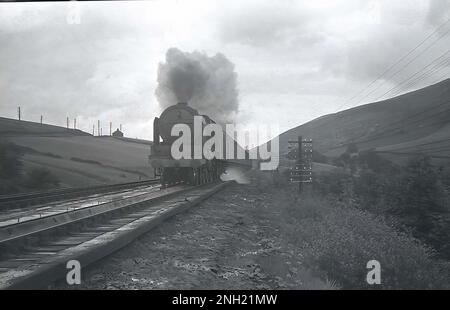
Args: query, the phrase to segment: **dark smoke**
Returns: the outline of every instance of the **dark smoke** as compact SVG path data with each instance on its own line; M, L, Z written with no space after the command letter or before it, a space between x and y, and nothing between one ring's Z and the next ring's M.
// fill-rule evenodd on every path
M233 122L238 111L237 75L234 71L234 64L229 61L225 56L219 53L212 57L196 51L191 53L181 51L175 48L170 48L166 54L166 63L159 63L158 74L158 86L155 93L162 108L165 108L179 102L187 102L192 107L198 110L200 114L206 114L218 123L228 123Z

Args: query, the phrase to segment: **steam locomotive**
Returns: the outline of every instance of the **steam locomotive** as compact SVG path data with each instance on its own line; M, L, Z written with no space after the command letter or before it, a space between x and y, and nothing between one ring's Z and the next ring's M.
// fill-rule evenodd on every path
M181 158L176 160L172 157L171 150L172 143L179 137L171 135L172 127L176 124L185 124L189 126L193 134L194 130L194 116L202 116L202 133L204 128L207 124L216 123L206 115L201 115L186 103L179 103L169 107L163 111L159 118L155 117L153 125L153 146L152 144L149 158L150 164L155 170L155 175L160 177L161 183L163 187L180 183L195 185L199 185L209 183L219 179L224 170L224 166L222 161L217 159L208 160L204 158L196 159L192 156L188 159ZM202 147L206 139L202 137ZM192 152L195 147L191 147ZM195 140L191 139L192 143Z

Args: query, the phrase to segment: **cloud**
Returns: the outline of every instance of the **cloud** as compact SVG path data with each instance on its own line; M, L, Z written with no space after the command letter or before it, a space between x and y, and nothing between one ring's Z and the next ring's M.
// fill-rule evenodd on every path
M173 46L186 55L205 55L208 64L218 54L229 60L225 72L229 75L236 73L234 88L239 89L239 110L234 96L222 97L220 102L230 102L221 113L229 119L227 107L231 110L235 120L253 124L279 120L281 128L296 126L320 114L335 112L345 100L366 86L403 55L413 48L448 17L448 0L409 0L387 1L348 0L294 1L257 0L241 1L234 0L214 1L193 0L185 1L155 1L81 2L81 25L67 25L67 3L26 3L2 4L0 17L0 115L14 117L17 106L21 105L25 119L38 120L41 113L48 122L64 125L66 116L80 118L78 125L89 132L98 118L104 123L123 123L127 135L148 138L152 136L151 120L161 112L161 108L177 100L169 95L159 104L155 91L158 86L158 63L164 63L167 50ZM346 107L369 102L425 66L447 50L450 43L450 35L446 35L395 77L383 76L383 86L361 101L362 96L349 103ZM443 66L428 77L405 87L403 91L425 86L447 73L449 67ZM202 113L213 114L220 110L201 104ZM217 94L220 85L216 83L212 87L212 94ZM198 78L202 80L205 67L201 64ZM219 96L215 95L202 100L212 102Z
M221 40L227 43L236 43L258 47L276 46L279 45L290 45L300 41L311 44L320 41L320 35L309 31L307 27L310 17L306 11L298 10L293 4L280 1L273 2L263 2L257 5L253 2L253 9L248 9L249 4L244 4L244 9L241 5L237 8L232 7L228 14L224 14L219 20L220 25L219 34Z
M66 116L79 118L78 125L89 132L98 118L105 124L112 120L115 124L128 122L123 117L131 105L134 111L148 112L128 116L135 121L146 121L145 114L152 113L151 100L155 83L148 71L156 71L156 64L143 66L141 60L146 57L145 52L152 52L149 46L138 41L140 32L133 34L134 25L121 20L112 19L109 15L101 12L97 6L87 6L81 11L82 21L79 25L69 25L66 21L66 6L58 5L35 6L36 8L26 7L21 11L16 12L7 27L0 27L0 73L1 113L13 116L17 106L21 106L25 119L37 121L44 114L44 121L56 124L65 124Z
M426 19L429 24L433 26L439 26L445 22L450 19L450 0L430 0L428 13L427 15L427 19ZM442 28L441 33L442 33L446 30Z

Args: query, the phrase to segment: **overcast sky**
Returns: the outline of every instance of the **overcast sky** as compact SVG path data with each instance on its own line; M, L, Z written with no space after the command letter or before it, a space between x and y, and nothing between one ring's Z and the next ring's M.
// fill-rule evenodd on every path
M0 116L16 117L17 106L21 106L24 120L39 121L40 115L44 114L44 122L65 126L66 116L77 119L78 127L89 132L97 119L101 120L104 134L109 130L109 120L116 127L122 122L126 136L151 139L153 118L161 112L155 94L158 64L164 60L167 49L174 47L186 52L201 51L211 56L222 52L236 67L239 95L239 112L236 121L251 124L278 123L283 131L323 115L375 100L388 91L442 55L441 62L429 67L429 75L401 85L386 96L427 85L449 76L450 54L443 54L450 48L450 22L440 28L434 36L365 92L349 100L404 55L450 18L450 2L446 0L402 0L370 1L366 0L316 1L230 1L152 1L80 3L80 24L69 24L67 18L71 8L69 3L0 3ZM409 61L423 50L423 54L402 69Z

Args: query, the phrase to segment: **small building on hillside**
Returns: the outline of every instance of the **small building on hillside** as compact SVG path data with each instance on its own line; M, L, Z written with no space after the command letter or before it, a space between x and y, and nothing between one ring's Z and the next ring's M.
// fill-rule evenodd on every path
M112 135L114 137L122 137L124 136L123 131L122 133L119 129L115 129L117 130L113 132Z

